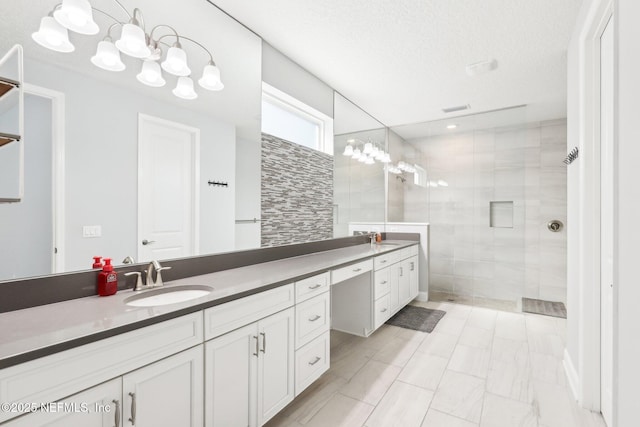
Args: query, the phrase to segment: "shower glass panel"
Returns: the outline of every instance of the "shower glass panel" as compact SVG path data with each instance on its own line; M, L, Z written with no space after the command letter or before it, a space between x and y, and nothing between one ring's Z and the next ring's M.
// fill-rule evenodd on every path
M548 233L546 223L550 217L566 218L566 169L562 164L563 153L566 148L566 123L564 119L541 122L529 122L526 106L506 110L392 128L389 140L393 149L392 133L400 140L396 145L394 162L401 160L420 166L426 171L427 188L418 186L415 174L388 175L388 221L430 222L430 262L429 300L448 300L493 306L509 310L519 310L522 297L566 301L566 233ZM552 259L540 259L548 253L552 253Z

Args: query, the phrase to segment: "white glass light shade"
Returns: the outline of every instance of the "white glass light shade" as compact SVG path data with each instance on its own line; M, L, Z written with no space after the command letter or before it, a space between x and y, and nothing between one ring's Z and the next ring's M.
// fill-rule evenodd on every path
M354 150L353 151L353 146L349 145L347 145L343 153L344 156L353 156Z
M99 26L94 22L91 5L87 0L63 0L60 8L56 9L53 14L55 19L63 26L68 29L77 33L88 35L93 35L99 33Z
M55 51L64 53L73 52L76 48L69 42L67 29L62 26L52 16L46 16L41 19L39 30L33 33L32 37L35 42L44 47Z
M142 67L141 72L136 76L138 81L148 86L155 87L160 87L165 86L166 82L162 76L160 65L156 61L144 60Z
M352 159L357 160L362 156L361 151L359 148L355 148L353 151Z
M369 157L365 154L363 152L357 160L358 162L365 163Z
M179 47L173 46L168 50L166 59L161 64L162 68L169 73L178 76L187 76L191 74L191 70L188 66L186 52Z
M91 58L91 62L98 67L110 71L121 71L126 68L120 57L120 53L113 43L103 40L98 43L96 54Z
M372 152L373 148L373 146L371 142L366 142L364 146L363 151L364 154L368 154Z
M385 155L382 161L382 163L389 164L387 163L391 163L390 153L389 155L389 153L385 153Z
M146 37L144 32L141 27L130 23L123 25L120 39L115 42L116 47L123 53L136 58L147 58L151 53L151 52L146 43Z
M380 151L378 147L377 146L373 146L373 148L370 154L370 156L374 158L375 159L377 159L377 155L378 156Z
M217 66L212 64L209 64L204 67L202 77L198 81L199 85L207 90L218 91L224 88L220 78L220 71Z
M376 153L375 158L375 159L382 162L385 157L386 153L382 150L380 150Z
M174 95L180 98L190 100L197 98L197 94L194 90L194 85L192 79L188 77L181 76L178 80L176 88L172 91Z
M368 165L375 164L375 162L373 158L372 157L368 157L366 158L364 163Z

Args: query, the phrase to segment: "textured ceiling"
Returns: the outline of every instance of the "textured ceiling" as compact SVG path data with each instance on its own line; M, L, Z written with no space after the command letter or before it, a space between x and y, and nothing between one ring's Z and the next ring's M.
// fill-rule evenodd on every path
M269 43L353 101L388 126L441 119L449 116L440 110L445 107L470 104L472 108L466 114L526 104L529 121L566 117L566 50L581 0L277 0L211 0L215 4L262 37ZM495 57L499 66L495 72L470 78L465 72L465 65Z

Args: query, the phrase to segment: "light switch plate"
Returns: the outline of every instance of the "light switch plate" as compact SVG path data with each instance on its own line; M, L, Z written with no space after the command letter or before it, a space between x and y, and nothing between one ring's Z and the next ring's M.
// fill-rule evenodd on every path
M90 226L83 226L83 237L86 238L92 238L101 237L101 226L99 225L94 225Z

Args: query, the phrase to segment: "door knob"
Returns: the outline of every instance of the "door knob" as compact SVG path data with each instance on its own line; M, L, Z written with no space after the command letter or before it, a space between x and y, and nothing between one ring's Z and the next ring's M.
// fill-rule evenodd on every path
M154 243L156 242L152 240L150 241L146 239L144 239L143 241L142 239L142 244L145 245L149 245Z

